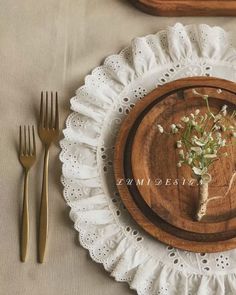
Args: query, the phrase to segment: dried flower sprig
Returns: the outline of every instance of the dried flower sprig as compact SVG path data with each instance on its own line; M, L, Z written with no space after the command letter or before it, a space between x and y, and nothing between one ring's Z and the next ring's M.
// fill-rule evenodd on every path
M159 123L157 127L160 133L173 134L177 137L176 143L176 147L179 151L178 152L179 160L177 164L178 167L185 165L189 166L202 187L200 189L200 194L202 194L200 202L199 210L197 214L197 219L199 220L206 214L206 204L212 199L208 199L208 184L211 180L211 176L209 173L209 168L215 161L228 156L227 152L223 151L223 148L236 143L235 141L231 141L232 138L236 138L236 110L232 111L231 114L228 114L228 106L224 105L216 114L212 111L209 105L209 99L208 95L202 94L193 89L192 91L195 96L198 96L205 100L207 108L206 112L202 114L198 108L192 113L187 116L183 116L179 122L171 124L169 130L165 130Z

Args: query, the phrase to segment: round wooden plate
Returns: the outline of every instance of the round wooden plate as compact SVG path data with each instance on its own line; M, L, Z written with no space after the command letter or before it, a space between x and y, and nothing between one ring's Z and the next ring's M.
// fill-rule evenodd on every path
M198 187L196 181L194 181L190 168L185 166L177 168L176 164L178 161L178 151L175 147L176 141L176 137L160 133L156 124L161 124L165 130L170 129L170 125L174 122L180 122L181 117L187 114L194 113L194 109L199 109L203 114L207 111L206 102L200 97L193 96L191 89L185 90L180 98L175 92L171 94L158 103L145 115L136 132L132 148L132 169L134 180L138 183L142 180L144 184L138 186L138 190L148 206L162 218L169 223L179 228L190 231L204 233L213 233L226 231L228 227L228 220L235 216L236 208L236 200L235 196L236 192L236 177L234 180L232 188L226 196L208 203L207 214L202 222L194 221L194 217L198 202ZM224 149L230 156L216 162L211 169L211 173L213 181L209 184L209 197L223 196L226 192L235 169L235 147L230 146ZM231 113L236 107L236 95L225 90L218 93L216 88L206 88L200 87L199 92L209 95L209 102L212 111L217 112L226 104L231 108ZM222 221L216 228L215 222Z
M236 236L235 217L228 220L226 231L215 234L205 234L190 232L180 229L168 223L159 217L147 204L141 196L135 184L127 185L123 181L118 187L122 200L133 217L141 227L153 236L163 242L182 249L199 252L215 252L234 248L236 245ZM179 80L165 85L155 90L147 96L135 106L133 110L123 123L117 141L115 152L115 175L118 183L128 177L133 178L130 162L132 141L137 127L142 119L156 103L160 102L165 97L172 93L174 88L177 92L180 98L183 94L183 89L203 87L212 87L216 89L220 88L223 90L228 91L234 94L235 90L235 84L227 81L214 78L204 78L191 78ZM223 224L221 222L215 222L215 226Z

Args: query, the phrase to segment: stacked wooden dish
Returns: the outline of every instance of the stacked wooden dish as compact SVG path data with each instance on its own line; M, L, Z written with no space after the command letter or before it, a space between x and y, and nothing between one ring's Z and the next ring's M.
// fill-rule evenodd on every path
M159 122L165 127L197 108L203 113L206 108L204 100L193 95L193 89L208 95L211 108L216 111L226 104L231 108L235 110L236 96L236 83L216 78L196 77L177 80L157 88L137 103L133 109L123 122L116 143L114 167L118 190L127 209L139 225L151 235L164 243L186 250L198 252L216 252L236 248L236 187L234 182L231 189L224 197L209 203L206 217L199 222L194 220L193 216L197 206L198 190L197 184L193 182L191 171L186 167L176 168L176 152L173 147L174 143L173 137L161 135L156 127ZM235 169L235 147L229 146L227 151L230 156L214 164L212 173L213 179L209 186L209 194L214 195L224 194L228 187L232 174Z
M236 5L235 1L229 0L222 0L224 1L214 0L203 1L195 0L167 0L169 1L163 0L128 0L136 7L144 12L154 15L161 16L236 16Z

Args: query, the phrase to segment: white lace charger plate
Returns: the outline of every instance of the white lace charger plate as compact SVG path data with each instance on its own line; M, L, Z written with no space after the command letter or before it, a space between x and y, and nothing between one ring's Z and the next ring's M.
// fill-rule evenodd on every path
M72 112L67 119L66 126L64 133L65 138L61 142L61 150L60 158L63 163L63 171L62 182L64 186L64 196L67 203L71 208L70 215L79 234L80 242L82 246L88 249L93 260L104 265L105 269L118 281L125 281L141 295L159 294L164 295L224 295L231 295L236 294L236 250L213 254L195 253L176 249L158 242L140 229L127 212L117 192L113 170L113 159L114 145L121 122L138 100L160 85L180 78L192 76L213 76L236 81L236 51L230 42L229 35L222 28L203 25L196 25L184 26L180 24L176 25L156 34L134 39L130 46L121 51L119 55L113 55L107 58L102 66L97 68L85 78L85 84L77 90L76 96L71 99L71 106Z

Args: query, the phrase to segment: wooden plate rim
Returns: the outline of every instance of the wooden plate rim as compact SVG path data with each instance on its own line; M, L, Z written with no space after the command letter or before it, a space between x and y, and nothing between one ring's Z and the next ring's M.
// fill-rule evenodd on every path
M189 0L167 0L169 1L163 0L129 0L136 8L144 12L152 15L161 16L236 16L236 3L231 0L225 0L222 8L222 4L219 4L220 1L214 0L203 1L197 0L199 1Z

